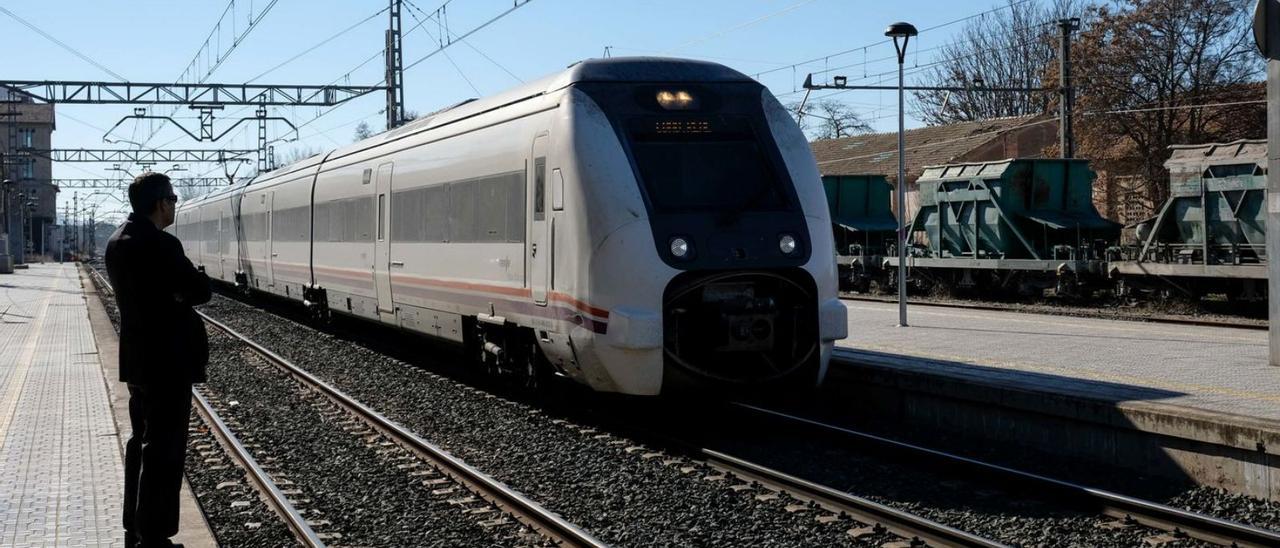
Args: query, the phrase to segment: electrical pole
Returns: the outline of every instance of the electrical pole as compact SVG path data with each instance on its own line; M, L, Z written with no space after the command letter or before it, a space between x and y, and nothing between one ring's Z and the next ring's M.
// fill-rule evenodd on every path
M386 110L387 118L386 129L391 130L401 125L404 119L403 68L401 23L401 10L402 0L390 0L390 24L386 34L386 74L385 78L386 96Z
M1059 120L1060 152L1061 158L1074 158L1075 154L1072 121L1074 94L1071 78L1071 66L1070 49L1072 33L1079 28L1080 18L1059 19L1058 24L1060 31L1060 42L1059 61L1060 83Z
M1267 99L1268 173L1280 173L1280 0L1261 0L1256 4L1253 25L1255 44L1267 60ZM1280 366L1280 297L1280 251L1280 238L1272 237L1266 239L1267 270L1268 274L1269 366ZM1267 177L1266 223L1272 227L1280 226L1280 204L1276 200L1280 193L1280 177Z

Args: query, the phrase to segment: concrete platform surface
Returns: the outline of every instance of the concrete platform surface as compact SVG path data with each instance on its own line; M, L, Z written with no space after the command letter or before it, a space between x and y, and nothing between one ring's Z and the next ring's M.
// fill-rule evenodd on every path
M121 443L88 313L88 308L77 265L69 264L39 264L0 277L0 546L123 546L124 537L121 516L123 473ZM213 545L208 529L195 537L197 544Z
M909 328L897 327L897 304L846 300L849 311L849 338L838 343L837 357L856 360L861 356L902 364L904 368L997 383L1015 383L1034 390L1119 403L1146 402L1256 419L1266 422L1280 421L1280 368L1267 366L1267 331L1259 330L1138 322L997 311L982 311L921 305L909 306Z

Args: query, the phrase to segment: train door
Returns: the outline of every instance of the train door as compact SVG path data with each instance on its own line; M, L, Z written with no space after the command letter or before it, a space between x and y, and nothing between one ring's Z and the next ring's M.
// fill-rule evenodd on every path
M263 244L266 281L269 290L274 290L274 272L273 263L278 254L274 252L273 235L274 190L265 194L265 205L263 234L265 235L265 240Z
M375 236L374 273L378 304L379 317L385 322L394 323L396 319L392 295L390 272L392 265L390 254L390 244L391 210L390 206L393 164L389 162L380 165L375 175L375 210L377 226Z
M529 216L531 220L528 242L529 280L533 300L540 305L545 305L547 301L551 250L548 236L549 228L547 180L547 163L546 154L548 143L548 135L544 133L535 138L532 146L528 174L530 203Z

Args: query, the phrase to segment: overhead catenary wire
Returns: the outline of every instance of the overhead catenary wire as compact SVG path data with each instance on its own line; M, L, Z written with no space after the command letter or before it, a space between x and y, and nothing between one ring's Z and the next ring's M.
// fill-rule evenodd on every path
M363 19L303 50L282 62L246 80L244 83L248 84L257 80L287 65L312 52L368 22L388 11L390 7L384 7Z
M691 45L699 43L716 38L735 31L752 26L788 13L813 2L817 0L800 0L802 1L790 5L778 11L767 14L729 28L714 32L708 35L689 40L665 51L661 53L665 55L685 48Z
M534 0L513 0L513 6L507 9L461 35L458 35L449 42L444 44L410 64L404 66L402 70L406 72L423 62L450 47L455 43L463 41L468 37L492 24L533 1ZM313 123L322 117L334 111L337 106L326 110L315 117L297 126L298 131ZM432 19L428 18L420 21L410 32Z
M194 81L198 83L204 83L231 55L245 39L277 4L279 0L271 0L255 15L250 7L249 24L239 35L232 29L233 39L228 49L215 55L215 63ZM234 8L236 0L230 0L191 60L178 77L174 83L181 83L193 69L198 70L199 61L202 53L207 52L212 38L217 35L220 40L221 34L221 26L228 13L232 13L233 23L235 18ZM142 145L149 143L166 125L168 121L161 119L158 125L153 125L147 137L142 141ZM176 106L170 111L170 115L177 112L180 107ZM135 138L139 125L135 120L134 128ZM221 43L216 45L221 50Z
M127 83L128 79L119 74L71 46L65 43L28 21L0 5L0 11L20 23L67 51L97 68L109 74L120 81Z
M793 63L785 66L767 70L754 74L757 80L764 75L797 68L802 66L861 51L868 48L883 44L892 43L892 39L884 39L872 43L820 56L810 59ZM1031 2L1033 0L1017 0L1001 6L975 14L922 29L918 33L923 33L942 28L1015 7Z
M525 81L504 65L491 57L471 43L469 40L460 40L455 38L447 28L445 30L450 33L450 41L459 41L497 67L511 77L520 83L524 83ZM429 17L424 11L411 0L405 0L406 4L410 6L412 16L412 10L416 10L425 17Z

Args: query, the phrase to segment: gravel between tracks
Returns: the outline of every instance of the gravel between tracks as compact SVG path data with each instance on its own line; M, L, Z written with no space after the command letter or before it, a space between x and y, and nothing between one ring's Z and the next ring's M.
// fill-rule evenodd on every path
M475 503L460 502L471 495L452 484L426 485L423 481L439 477L406 451L353 422L355 433L341 426L340 421L351 418L319 394L308 390L250 350L246 345L210 328L210 377L205 389L223 403L218 413L228 421L259 462L270 464L273 479L287 478L284 488L318 533L331 536L327 542L355 546L503 546L543 544L544 539L535 535L513 537L516 526L483 527L478 522L499 516L490 507L490 513L472 513Z
M186 459L186 475L193 492L198 499L221 547L268 548L298 546L292 532L260 498L244 470L228 457L217 440L204 424L199 415L193 410L190 420L191 428Z
M1099 547L1144 546L1147 538L1162 535L1161 531L1139 526L1128 527L1109 517L1066 509L1045 500L1037 500L1034 494L1009 493L958 478L921 469L919 465L899 465L877 457L870 457L809 438L782 434L766 446L741 441L745 436L730 436L731 441L725 444L727 452L804 477L819 478L827 485L942 523L1011 545L1030 546L1082 546ZM1160 545L1168 548L1205 545L1195 541L1183 540Z
M624 546L878 546L888 539L882 535L854 538L847 531L860 526L845 517L826 524L817 521L818 513L812 510L786 511L795 500L787 496L758 501L755 489L734 490L735 481L708 479L717 475L692 461L655 452L636 443L553 417L532 407L495 396L411 366L371 350L222 297L217 297L203 310L260 343L269 342L271 349L485 472L562 515L607 543Z

